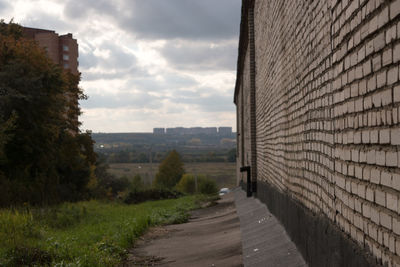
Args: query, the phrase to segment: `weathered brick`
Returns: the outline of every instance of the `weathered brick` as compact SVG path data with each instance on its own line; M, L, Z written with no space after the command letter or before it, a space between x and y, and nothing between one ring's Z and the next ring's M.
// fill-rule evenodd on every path
M370 40L366 45L366 56L367 56L373 53L374 49L373 40Z
M386 166L391 167L397 167L398 161L398 153L395 151L390 151L386 152Z
M377 82L376 75L374 75L368 79L367 88L368 92L373 91L377 88Z
M391 64L393 61L392 49L390 48L388 49L387 49L383 52L382 59L382 65L385 66Z
M379 72L377 76L377 87L380 88L384 86L385 86L387 81L386 82L387 77L386 70L382 70L384 71Z
M370 142L374 144L378 143L379 141L379 134L378 130L374 129L375 130L371 130L370 133Z
M371 202L374 202L374 191L369 187L367 187L366 190L366 199Z
M394 46L393 55L393 62L395 63L399 61L400 59L400 43L399 43Z
M400 222L398 218L399 217L393 217L393 232L399 235L400 235Z
M385 36L384 32L382 32L378 34L374 39L374 51L376 52L382 49L385 45Z
M392 141L390 141L391 130L389 129L381 129L379 132L379 143L382 144L388 144Z
M373 71L376 72L380 70L382 66L382 58L381 54L378 54L373 57L372 62Z
M384 171L382 171L381 174L381 184L389 187L392 187L392 174L388 172Z
M395 194L387 192L386 195L386 200L387 208L393 211L397 212L398 210L398 199L399 201L397 194Z
M392 235L390 236L389 237L389 250L393 253L395 253L395 239ZM393 267L396 267L394 264Z
M386 152L384 151L376 151L376 164L381 166L385 166L386 162L385 159L386 161Z
M386 32L386 45L390 44L392 41L396 39L396 25L393 25L393 26L389 28Z
M399 70L398 66L395 66L390 69L389 70L387 76L387 81L388 85L391 85L397 82L399 78L398 79L399 74Z
M392 114L393 124L398 124L399 121L398 112L396 108L393 108L392 110Z
M371 211L370 204L366 203L365 202L362 206L362 213L364 217L369 218L371 217Z
M388 89L382 92L380 92L382 104L383 106L388 105L392 103L392 90L390 89Z
M393 188L399 191L400 191L400 174L394 173L392 175L392 182Z
M395 103L400 102L400 86L397 86L393 88L394 101Z
M386 207L386 193L383 191L379 189L376 189L375 192L375 203L376 203L381 206Z
M371 172L371 168L367 167L364 167L363 170L363 179L368 181L370 180ZM362 154L360 151L360 160L361 158L361 154Z
M395 18L399 13L400 15L400 0L396 0L390 4L390 18L391 20Z
M364 130L363 132L362 130L362 142L365 144L370 142L370 132L368 130ZM368 159L368 156L367 157Z
M383 210L381 210L380 213L380 224L384 227L390 230L392 230L392 217L387 213Z
M376 184L380 184L380 178L381 174L379 170L375 168L372 168L371 170L371 174L370 178L371 182Z
M391 138L390 136L391 142L391 144L394 145L400 145L400 128L392 128L391 130L390 128L390 132Z
M380 107L382 104L382 93L378 92L377 92L373 94L372 97L372 102L374 107Z
M389 21L389 9L387 5L379 14L378 17L378 27L380 28L384 25Z
M372 206L371 206L370 210L371 214L371 219L375 224L379 225L380 221L379 211L376 207ZM377 233L375 233L375 235L370 237L374 237L375 236L375 239L377 239ZM369 231L370 232L371 232L370 228Z

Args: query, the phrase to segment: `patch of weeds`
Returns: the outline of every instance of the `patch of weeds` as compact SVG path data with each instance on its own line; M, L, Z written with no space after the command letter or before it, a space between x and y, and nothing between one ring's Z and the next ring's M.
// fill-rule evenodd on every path
M70 204L65 204L58 206L38 209L33 212L34 217L36 221L40 221L41 223L46 225L52 228L61 229L74 225L80 222L82 218L86 216L87 212L85 207L80 207L76 205Z
M17 247L8 251L5 256L5 261L3 262L4 266L45 266L50 265L53 260L55 256L46 251L37 248L21 247Z

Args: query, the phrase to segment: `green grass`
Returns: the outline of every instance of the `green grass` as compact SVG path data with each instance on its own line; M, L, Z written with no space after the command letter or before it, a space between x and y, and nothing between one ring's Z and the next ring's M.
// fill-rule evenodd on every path
M221 162L202 162L200 163L184 163L184 166L186 173L195 174L203 174L215 180L219 188L226 187L231 188L236 186L236 163ZM150 183L150 177L155 176L158 170L158 163L153 163L152 165L149 163L114 163L110 164L110 168L108 171L118 177L124 176L133 177L137 174L141 175L142 178L145 183Z
M95 201L81 202L73 204L67 203L56 207L44 209L37 208L33 209L23 208L16 210L0 209L0 266L17 266L21 265L38 266L115 266L125 257L128 248L132 247L136 239L146 231L149 227L162 224L181 223L187 221L189 215L188 211L198 206L200 196L187 196L179 199L155 201L134 205L128 205L117 203L106 203Z

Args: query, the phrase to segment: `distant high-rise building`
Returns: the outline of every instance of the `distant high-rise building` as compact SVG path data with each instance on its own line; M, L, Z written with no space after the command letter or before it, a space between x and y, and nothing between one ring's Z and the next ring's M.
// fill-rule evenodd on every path
M219 127L218 130L218 134L221 135L231 135L232 133L232 127Z
M217 134L217 127L205 127L204 129L204 133L207 134Z
M33 39L37 42L39 46L44 48L47 52L48 57L61 66L66 70L70 70L72 74L79 75L78 66L78 45L77 40L73 38L72 34L70 33L63 35L58 35L55 31L35 28L23 27L23 36L26 38Z
M165 128L153 128L153 134L165 134Z

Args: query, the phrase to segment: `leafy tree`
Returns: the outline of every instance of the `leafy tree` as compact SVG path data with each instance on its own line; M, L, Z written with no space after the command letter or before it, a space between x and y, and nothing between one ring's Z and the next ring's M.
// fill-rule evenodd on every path
M89 178L96 160L90 133L80 133L78 117L80 110L76 100L86 98L79 86L80 77L65 71L59 66L53 63L46 55L45 50L39 47L34 40L22 38L22 28L18 25L11 22L7 24L0 20L0 110L3 118L0 122L0 168L3 172L3 189L9 193L9 198L1 200L0 205L25 202L38 203L50 203L63 200L74 200L80 198L84 195Z
M173 149L161 163L159 166L158 174L157 172L154 183L155 187L168 188L172 188L179 182L181 178L184 173L183 163L180 156L178 152Z

